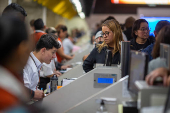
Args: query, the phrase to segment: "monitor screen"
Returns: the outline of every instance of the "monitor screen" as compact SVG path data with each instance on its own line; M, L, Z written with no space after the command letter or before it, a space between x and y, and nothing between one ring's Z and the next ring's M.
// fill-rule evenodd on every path
M165 20L170 21L170 17L139 17L142 19L148 20L147 21L149 24L149 28L151 28L150 35L154 35L154 31L157 23L161 20Z
M140 80L144 80L145 76L147 73L148 56L146 53L135 51L131 51L130 64L130 70L129 75L130 73L128 81L128 89L132 92L136 94L138 91L135 85L135 81Z
M103 83L112 84L114 80L112 79L114 78L98 78L98 83Z

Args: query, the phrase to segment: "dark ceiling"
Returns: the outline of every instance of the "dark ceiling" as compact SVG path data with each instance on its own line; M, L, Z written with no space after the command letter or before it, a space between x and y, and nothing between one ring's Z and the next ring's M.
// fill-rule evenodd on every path
M91 13L92 9L92 7L94 3L96 0L83 0L83 11L84 11L86 16L89 17Z
M147 7L156 8L170 8L170 5L159 5L151 6L147 5L133 4L113 4L112 5L111 0L83 0L84 4L84 8L85 14L87 17L90 16L91 13L96 14L113 14L111 13L116 14L136 14L137 12L137 8L140 7L144 7L149 8Z

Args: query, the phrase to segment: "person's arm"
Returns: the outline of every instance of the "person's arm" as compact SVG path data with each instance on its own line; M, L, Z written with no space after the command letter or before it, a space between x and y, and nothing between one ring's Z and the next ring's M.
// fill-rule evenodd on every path
M58 75L56 76L58 77L62 75L59 71L54 71L54 73L50 75L45 76L49 78L50 78L54 75Z
M40 76L42 77L46 77L50 78L54 75L60 76L62 74L58 71L56 71L55 64L54 65L54 60L53 60L49 63L51 64L47 64L43 63L43 64L40 71Z
M97 48L94 48L86 59L84 60L83 65L83 69L86 73L92 70L95 62L96 52L97 52Z
M90 55L88 54L89 55L84 55L82 60L83 60L84 63L84 60Z
M61 68L62 64L58 62L54 63L56 64L55 67L56 65L56 70L61 70Z
M26 65L23 70L23 74L24 86L30 89L31 85L31 72L32 72L28 65Z
M69 52L71 53L73 49L73 44L69 38L68 48L69 46L70 51Z
M32 90L26 87L25 87L28 91L31 99L34 98L35 92Z
M166 86L168 85L167 80L168 80L169 70L166 68L158 68L156 69L147 75L146 80L145 80L149 85L153 85L155 80L157 79L155 78L161 77L163 80L163 85Z
M43 90L35 90L34 93L34 97L32 97L36 100L40 100L44 97L44 93Z
M65 65L61 66L61 69L66 69L71 67L71 65Z
M167 83L168 86L170 86L170 76L168 76Z
M59 48L57 51L58 54L63 58L67 60L70 60L74 57L64 54L64 52L62 48Z

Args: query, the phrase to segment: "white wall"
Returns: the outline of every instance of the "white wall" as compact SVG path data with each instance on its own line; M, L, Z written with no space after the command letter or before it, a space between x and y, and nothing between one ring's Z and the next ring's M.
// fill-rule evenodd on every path
M66 21L66 24L68 28L68 32L70 33L70 30L75 28L82 29L87 33L87 32L89 29L88 25L85 19L82 19L78 16L76 16L71 19Z
M4 9L8 4L8 0L0 0L0 15L1 15Z
M35 19L42 18L43 20L43 16L45 18L46 22L44 20L44 24L45 22L47 27L55 27L59 24L63 24L67 26L68 27L68 31L70 34L71 30L71 29L76 28L81 29L83 28L86 33L88 29L89 30L87 22L86 23L85 19L82 19L78 16L73 17L72 19L68 19L64 18L59 15L58 15L47 8L44 14L43 12L44 6L38 4L38 3L31 0L15 0L15 2L22 6L26 11L28 16L26 17L26 21L29 25L30 20ZM7 6L6 4L5 6ZM13 1L14 3L14 0Z
M138 8L137 11L138 18L140 18L140 16L156 17L170 17L170 8L156 8L152 7L154 8Z

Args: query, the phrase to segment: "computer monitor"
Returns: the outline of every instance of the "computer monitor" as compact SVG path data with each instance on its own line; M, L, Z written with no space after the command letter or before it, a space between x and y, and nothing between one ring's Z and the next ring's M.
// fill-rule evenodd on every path
M121 41L121 76L122 78L126 76L127 75L129 75L129 69L130 61L129 63L130 57L130 41Z
M170 45L168 44L161 43L160 46L160 58L164 58L166 60L166 64L170 70Z
M170 113L170 86L169 88L166 101L164 109L164 112L162 113Z
M148 56L147 54L143 52L133 51L131 49L130 56L130 62L129 71L128 86L128 90L133 93L136 94L137 94L138 90L136 86L135 85L135 81L140 80L144 80L146 75L147 75L148 61Z

